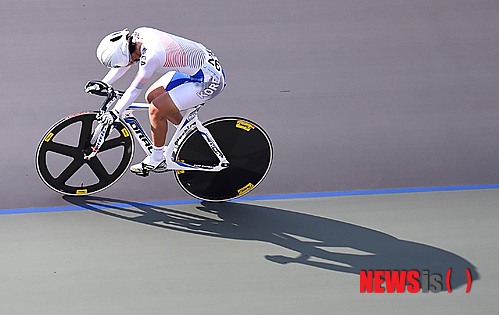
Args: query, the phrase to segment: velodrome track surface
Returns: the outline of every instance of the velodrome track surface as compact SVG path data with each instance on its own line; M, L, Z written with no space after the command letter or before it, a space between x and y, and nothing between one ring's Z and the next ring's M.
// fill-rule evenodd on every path
M497 254L497 189L417 193L299 198L295 195L217 205L174 201L187 199L170 175L139 178L129 174L105 192L87 199L65 199L43 186L34 169L34 151L43 133L58 119L76 112L96 109L102 100L82 93L86 80L100 78L106 73L95 57L95 46L106 33L125 27L152 26L202 42L216 52L228 76L228 89L201 112L202 120L223 115L245 116L256 121L270 133L275 147L274 165L265 182L254 192L253 197L286 194L416 187L494 188L499 181L497 126L499 116L498 99L499 3L495 1L251 1L195 1L181 2L149 1L141 6L131 1L6 1L0 13L0 31L5 49L0 81L1 116L0 213L1 260L0 309L1 314L225 314L246 313L269 314L396 313L496 313ZM364 295L358 293L360 269L427 269L439 271L454 267L453 293L426 294ZM469 267L475 280L468 295L463 270ZM116 85L125 89L133 73Z
M31 211L58 211L26 214L0 215L1 254L1 314L365 314L496 314L496 284L499 279L497 268L497 190L471 191L352 196L249 201L225 204L162 202L139 202L99 197L67 200L71 205L56 209L31 209ZM365 269L425 270L445 276L452 267L451 293L360 294L359 271ZM466 268L470 271L473 280L470 292L466 294L467 283Z

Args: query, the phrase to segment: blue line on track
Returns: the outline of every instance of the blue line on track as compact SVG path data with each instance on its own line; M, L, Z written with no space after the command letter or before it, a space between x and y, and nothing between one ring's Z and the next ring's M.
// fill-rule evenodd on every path
M499 189L499 184L489 184L485 185L442 186L428 187L380 189L368 190L352 190L346 191L316 192L283 194L256 196L249 196L238 198L237 201L257 201L274 200L295 199L354 196L381 195L415 193L438 192L463 191L494 189ZM88 210L84 207L75 205L70 205L66 206L61 206L30 208L0 209L0 215L15 214L42 213L61 212L77 211ZM152 202L136 202L138 203L151 206L166 206L192 204L196 204L201 201L192 199L190 200L168 200ZM112 207L131 207L130 203L112 203L100 205L92 202L92 208L99 209L104 209Z

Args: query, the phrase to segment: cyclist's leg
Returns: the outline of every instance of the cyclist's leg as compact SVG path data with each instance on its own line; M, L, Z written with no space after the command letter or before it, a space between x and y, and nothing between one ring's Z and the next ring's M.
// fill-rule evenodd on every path
M189 109L213 98L221 92L225 85L225 81L222 71L217 71L210 64L192 76L177 72L170 72L166 74L153 84L146 94L146 100L154 106L150 106L150 116L153 142L155 146L164 146L166 139L166 134L168 129L167 120L178 126L182 119L180 111Z
M166 161L162 154L165 145L168 128L168 120L177 125L183 120L180 111L188 109L210 100L220 93L225 88L225 80L223 72L220 65L216 68L207 62L202 69L192 76L178 72L170 72L164 75L150 87L146 94L146 100L151 104L149 113L151 126L151 133L154 146L152 155L145 158L144 162L132 166L131 170L135 173L140 174L150 171L165 171Z
M202 82L202 79L177 72L169 72L163 76L150 87L146 93L146 101L151 104L149 111L149 115L151 127L151 133L153 144L152 154L146 157L142 162L131 167L132 172L140 175L144 175L151 171L161 172L166 170L166 160L163 155L168 128L168 120L176 125L180 124L182 117L180 110L187 109L200 103L198 99L193 99L199 89L198 85Z
M164 85L171 81L176 72L169 72L153 84L146 93L146 101L153 106L149 106L149 116L151 127L151 134L153 145L151 156L146 156L142 162L131 166L130 170L134 173L140 175L147 175L150 171L161 172L166 171L166 161L163 155L168 128L168 120L175 124L180 123L182 117L178 109L169 95Z
M149 109L149 115L151 127L151 132L153 144L158 147L164 146L168 129L168 120L177 126L182 121L182 115L169 94L162 86L152 90L148 96L151 105ZM150 96L154 94L154 97Z
M164 146L166 140L166 136L168 128L168 120L175 124L179 124L182 117L178 109L166 90L166 86L168 86L176 74L177 73L173 71L166 74L159 79L150 87L146 93L146 101L154 106L150 106L149 114L151 126L151 132L153 144L158 147Z

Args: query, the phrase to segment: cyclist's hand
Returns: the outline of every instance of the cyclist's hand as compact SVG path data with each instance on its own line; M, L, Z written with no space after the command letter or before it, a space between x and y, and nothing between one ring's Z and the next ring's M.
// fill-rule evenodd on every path
M114 109L103 113L99 113L96 117L98 122L104 125L112 125L114 122L119 120L119 113Z
M112 89L111 85L101 81L91 80L93 81L88 81L85 86L85 92L88 93L97 95L102 96L107 96L112 90Z

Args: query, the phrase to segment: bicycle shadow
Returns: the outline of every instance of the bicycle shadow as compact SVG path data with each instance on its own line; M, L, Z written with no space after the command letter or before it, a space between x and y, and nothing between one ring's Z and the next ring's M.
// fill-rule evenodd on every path
M285 264L294 263L333 271L358 274L363 270L428 270L430 274L438 274L442 276L442 289L447 291L445 276L452 267L451 286L453 290L467 284L466 269L470 270L473 281L480 279L477 269L467 260L451 252L428 245L400 239L376 230L327 218L275 208L230 202L224 203L213 203L203 202L188 212L143 203L106 198L88 196L84 197L64 197L65 200L86 209L114 217L151 226L205 236L270 243L297 253L295 257L280 255L266 255L265 259L274 263Z

